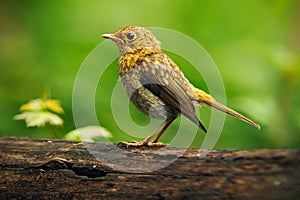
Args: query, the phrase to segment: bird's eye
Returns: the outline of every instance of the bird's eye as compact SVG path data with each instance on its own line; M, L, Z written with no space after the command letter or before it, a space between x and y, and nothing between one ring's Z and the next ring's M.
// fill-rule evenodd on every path
M129 33L126 35L127 39L132 40L134 39L136 35L133 33Z

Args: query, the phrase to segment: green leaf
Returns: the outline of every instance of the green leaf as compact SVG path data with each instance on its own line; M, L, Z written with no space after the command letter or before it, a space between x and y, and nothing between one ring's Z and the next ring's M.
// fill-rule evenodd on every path
M48 123L52 125L60 126L63 124L63 120L57 115L47 111L27 111L20 114L14 116L14 119L17 120L25 120L27 127L43 127Z
M100 126L88 126L77 129L76 129L68 133L65 137L65 139L70 140L86 141L90 141L90 142L99 140L101 138L107 138L112 136L110 132L106 129Z
M63 114L64 112L63 108L61 106L59 101L58 100L48 99L43 99L37 98L39 99L33 99L31 100L27 103L21 106L20 111L44 111L48 110L59 114Z

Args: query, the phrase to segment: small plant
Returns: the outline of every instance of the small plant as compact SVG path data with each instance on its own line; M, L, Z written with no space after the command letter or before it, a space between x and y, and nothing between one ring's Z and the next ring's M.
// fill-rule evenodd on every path
M58 136L54 127L55 126L62 126L63 124L63 119L57 114L63 114L64 112L63 108L61 106L59 101L57 100L45 98L36 98L38 99L33 99L31 100L27 103L21 106L20 109L21 113L14 116L14 120L24 120L26 124L27 127L44 127L48 125L50 133L54 136L52 137L58 138Z
M58 138L58 135L56 131L55 126L62 126L64 122L62 118L58 114L64 114L64 111L58 100L48 98L49 95L45 94L43 98L32 99L28 103L24 104L19 108L21 113L14 116L14 120L24 120L27 127L48 127L50 132L54 138ZM112 134L105 128L98 125L90 125L73 130L66 134L63 138L68 140L91 141L102 141L103 138L107 138L112 137Z

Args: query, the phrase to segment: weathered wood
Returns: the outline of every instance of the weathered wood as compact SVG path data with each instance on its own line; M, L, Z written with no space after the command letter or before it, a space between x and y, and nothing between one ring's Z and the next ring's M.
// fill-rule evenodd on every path
M174 148L139 148L122 149L108 143L83 143L59 140L23 138L7 137L0 137L0 199L22 199L26 198L51 199L57 198L62 199L117 199L237 199L298 199L300 195L300 150L253 150L231 151L211 151L206 157L198 158L199 151L194 149L185 150ZM146 172L154 168L158 170L150 172ZM165 165L165 168L158 168Z

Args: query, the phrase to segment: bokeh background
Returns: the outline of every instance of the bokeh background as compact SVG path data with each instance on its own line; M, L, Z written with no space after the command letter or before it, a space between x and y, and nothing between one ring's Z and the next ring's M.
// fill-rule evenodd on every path
M280 0L266 1L262 0L178 1L169 0L139 1L123 1L119 0L107 1L91 0L87 2L76 0L54 1L40 1L36 0L24 1L0 1L0 135L39 137L51 137L47 129L41 128L26 128L24 121L14 121L13 116L19 113L20 106L31 99L41 97L45 91L51 91L52 98L59 100L64 108L64 126L57 129L61 138L67 133L75 128L72 113L72 90L77 71L88 54L102 41L101 34L112 32L121 27L128 25L137 25L149 27L163 27L176 30L193 38L205 48L217 65L224 81L227 97L227 104L259 122L262 127L260 131L231 117L227 117L222 134L215 148L235 149L252 148L299 148L300 142L300 2L295 0ZM99 86L96 109L102 126L108 129L113 135L112 141L136 139L124 134L115 123L108 108L113 87L118 78L115 60L105 73L104 82ZM191 82L200 88L203 83L201 77L193 76L188 63L175 55L169 54L180 65ZM149 119L130 106L132 116L139 125L147 125ZM166 143L178 124L175 123L161 140ZM191 147L198 147L203 139L202 132L198 131L198 135ZM203 120L207 125L210 118L204 116Z

